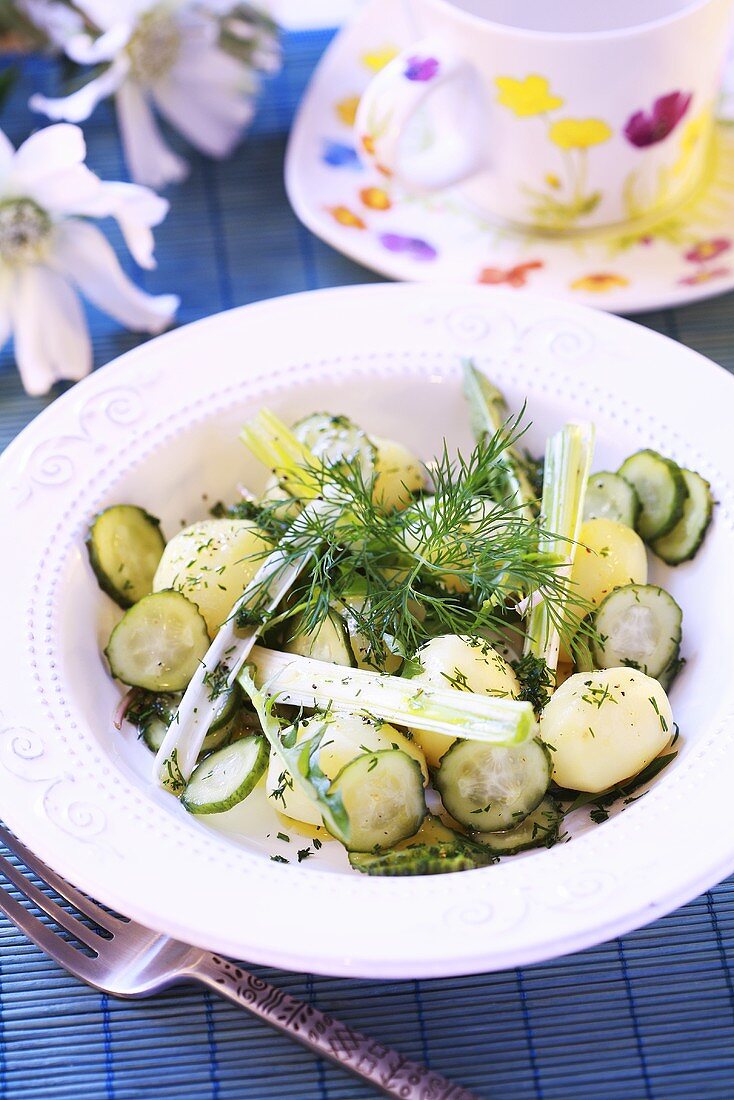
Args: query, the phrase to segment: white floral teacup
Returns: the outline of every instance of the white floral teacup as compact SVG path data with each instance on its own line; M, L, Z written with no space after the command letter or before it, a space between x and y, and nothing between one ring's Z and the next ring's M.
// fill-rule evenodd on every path
M355 123L359 149L385 174L418 191L437 190L460 183L465 196L502 219L550 232L580 231L661 214L689 196L704 177L711 158L712 122L728 47L733 0L616 0L612 3L565 0L411 0L416 25L427 36L400 53L373 80L361 100Z

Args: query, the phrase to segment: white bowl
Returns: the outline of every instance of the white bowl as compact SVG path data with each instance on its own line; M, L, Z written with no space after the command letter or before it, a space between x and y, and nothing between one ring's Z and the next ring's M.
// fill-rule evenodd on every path
M102 901L159 930L230 955L279 966L329 974L406 978L450 975L520 965L587 946L646 923L688 900L734 870L734 842L729 811L734 773L733 592L734 496L730 479L734 386L724 371L682 345L617 318L550 300L485 288L378 285L322 291L269 301L218 315L143 345L72 389L35 420L0 458L0 558L4 603L0 650L4 689L0 722L0 793L4 820L50 865ZM679 756L644 797L599 826L577 813L570 842L460 874L399 880L368 878L351 871L335 842L299 866L295 833L289 846L275 838L283 827L260 793L216 823L194 818L149 782L151 757L143 745L111 724L118 692L99 653L119 612L98 589L85 557L84 536L91 514L111 502L137 502L161 517L166 533L206 514L213 501L234 498L238 482L260 485L264 477L236 439L241 422L264 403L288 419L321 408L350 414L369 430L401 439L428 459L446 437L451 445L471 443L457 366L469 354L503 389L514 408L528 398L531 448L541 452L546 435L568 418L590 417L598 427L595 468L615 468L629 452L650 445L708 477L719 502L711 532L695 561L672 571L655 562L651 577L669 588L683 608L685 668L672 691L673 708L682 733ZM288 866L270 860L275 852L293 858Z

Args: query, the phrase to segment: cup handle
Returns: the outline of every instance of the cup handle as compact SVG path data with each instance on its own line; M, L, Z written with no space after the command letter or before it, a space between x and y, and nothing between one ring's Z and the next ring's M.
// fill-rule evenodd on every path
M355 121L355 129L360 155L384 174L392 176L413 190L431 191L444 188L472 176L488 164L487 144L483 132L483 88L473 65L446 48L435 38L426 38L404 50L374 77L361 98ZM434 121L434 132L416 143L406 140L409 126L417 121L418 112L438 90L455 84L457 109L452 117L446 111Z

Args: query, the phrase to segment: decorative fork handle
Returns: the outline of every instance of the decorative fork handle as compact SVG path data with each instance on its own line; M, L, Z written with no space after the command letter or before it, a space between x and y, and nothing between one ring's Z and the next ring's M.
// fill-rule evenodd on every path
M188 976L206 985L235 1004L246 1009L286 1035L302 1044L316 1054L326 1058L364 1079L387 1095L402 1100L479 1100L476 1095L436 1073L406 1058L309 1005L270 985L262 979L219 956L206 954L186 972Z

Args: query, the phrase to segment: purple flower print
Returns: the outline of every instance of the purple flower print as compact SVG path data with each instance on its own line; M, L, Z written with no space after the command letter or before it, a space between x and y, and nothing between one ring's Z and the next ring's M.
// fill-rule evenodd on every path
M408 80L419 82L427 82L434 78L438 72L439 68L439 63L438 59L431 57L422 58L418 56L413 56L407 59L404 75Z
M642 148L655 144L665 139L675 128L687 112L692 99L692 94L675 91L655 99L650 113L640 110L631 115L624 128L624 133L630 143L635 147Z
M430 261L435 259L438 254L436 249L428 242L419 238L413 238L397 233L382 233L379 238L383 246L392 252L405 254L416 261Z

